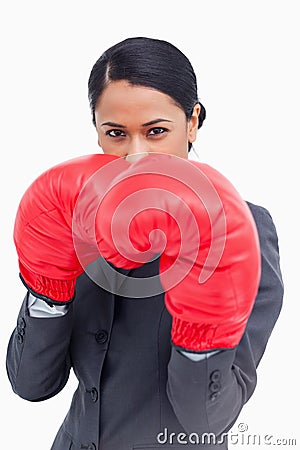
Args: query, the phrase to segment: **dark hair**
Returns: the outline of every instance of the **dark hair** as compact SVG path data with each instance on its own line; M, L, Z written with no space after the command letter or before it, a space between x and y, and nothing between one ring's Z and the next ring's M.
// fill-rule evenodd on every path
M134 85L139 85L153 88L170 96L185 113L188 121L191 117L194 107L198 102L201 107L198 123L198 128L200 128L206 116L206 111L203 105L199 102L197 92L197 80L192 66L188 58L178 49L173 45L166 41L143 37L127 38L106 50L96 62L93 67L88 82L88 94L92 115L93 124L96 126L95 115L95 110L97 102L106 86L112 81L125 80ZM189 151L193 145L189 143Z

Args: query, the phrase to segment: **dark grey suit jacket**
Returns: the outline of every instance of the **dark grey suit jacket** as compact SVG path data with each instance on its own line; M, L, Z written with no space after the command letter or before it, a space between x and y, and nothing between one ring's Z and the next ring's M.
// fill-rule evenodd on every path
M265 208L248 203L256 223L260 239L262 262L262 272L259 290L246 330L237 348L225 351L198 362L191 361L173 347L170 341L171 317L164 306L164 293L143 299L128 298L112 294L95 283L85 274L79 277L76 286L76 296L66 315L58 318L37 318L29 316L26 297L22 305L16 327L12 334L7 351L7 371L14 392L23 398L32 401L46 400L60 392L67 382L72 367L79 382L69 411L53 443L52 450L86 450L179 449L186 448L227 449L226 435L236 420L243 406L251 396L256 386L256 370L282 306L283 286L280 268L277 235L271 216ZM129 276L148 277L158 273L158 258L137 269L131 270ZM195 445L196 441L207 445Z

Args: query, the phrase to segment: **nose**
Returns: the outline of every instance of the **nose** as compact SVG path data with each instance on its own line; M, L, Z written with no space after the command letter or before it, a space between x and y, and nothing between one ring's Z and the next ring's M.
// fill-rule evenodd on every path
M132 164L133 163L146 156L150 154L147 152L142 152L140 153L128 154L125 158L128 162Z
M128 144L126 153L125 157L138 154L145 153L149 150L147 142L139 136L134 136L130 141Z

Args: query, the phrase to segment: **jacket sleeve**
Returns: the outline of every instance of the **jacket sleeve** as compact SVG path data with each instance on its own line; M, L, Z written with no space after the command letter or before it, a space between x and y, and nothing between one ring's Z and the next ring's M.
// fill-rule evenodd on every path
M168 367L167 394L178 419L187 433L213 433L217 436L228 431L236 420L243 406L248 400L254 391L257 379L256 374L256 369L264 353L270 335L279 315L282 306L283 292L283 283L281 273L277 234L273 221L268 211L264 208L248 203L254 217L258 231L260 241L262 268L261 278L257 296L243 336L238 346L234 349L226 350L198 362L191 361L173 347Z
M69 353L69 348L72 329L72 304L66 314L60 317L40 318L30 317L27 303L29 294L27 294L22 304L17 321L17 325L10 338L7 351L6 363L7 373L14 392L24 399L31 401L40 401L45 400L55 395L62 390L68 380L71 364Z

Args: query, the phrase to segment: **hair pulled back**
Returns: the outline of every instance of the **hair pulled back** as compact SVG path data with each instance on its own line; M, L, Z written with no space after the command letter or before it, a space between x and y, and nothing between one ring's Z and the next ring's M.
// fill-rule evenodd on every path
M203 105L199 102L197 92L197 80L192 66L189 60L182 52L169 42L162 40L143 37L136 37L126 39L111 47L103 53L93 66L88 83L88 95L92 116L93 123L96 127L95 114L95 110L99 99L103 91L108 84L113 81L124 80L133 85L138 85L153 88L171 97L175 102L185 113L187 120L191 118L194 106L199 103L201 107L198 123L198 128L201 127L206 116L206 111ZM192 145L190 142L189 151Z

